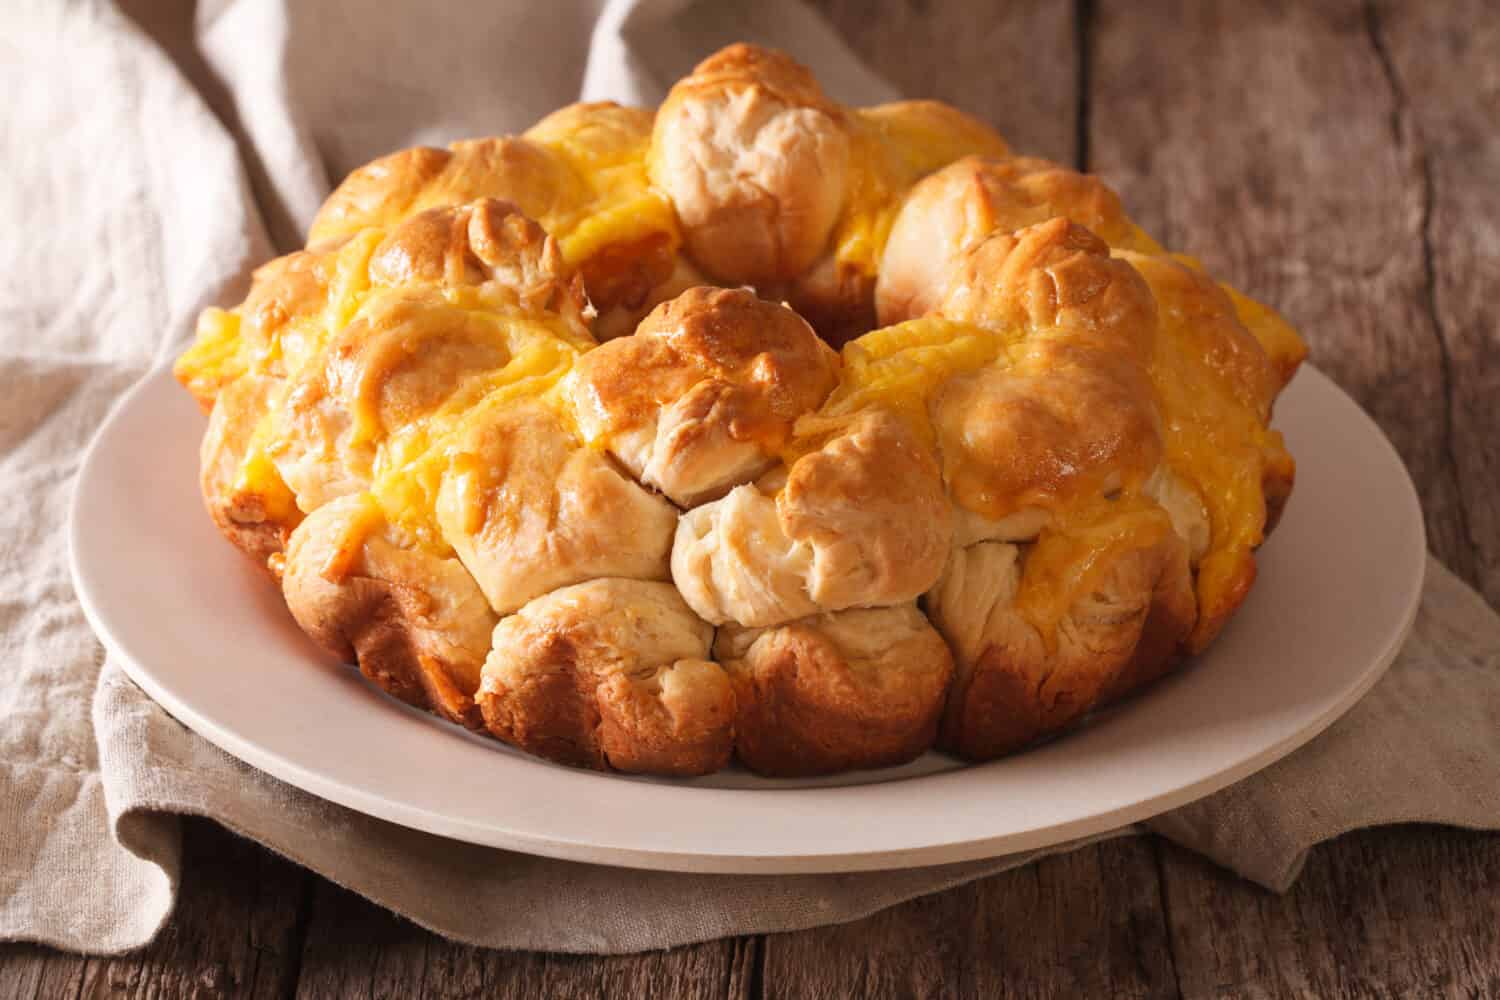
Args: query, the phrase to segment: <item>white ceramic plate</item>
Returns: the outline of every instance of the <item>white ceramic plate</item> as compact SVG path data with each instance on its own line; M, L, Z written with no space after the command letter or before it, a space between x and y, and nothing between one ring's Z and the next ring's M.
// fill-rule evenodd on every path
M1259 583L1210 653L1074 733L1012 758L971 767L934 753L904 768L797 782L760 779L739 770L692 782L627 778L568 769L537 760L405 707L363 682L356 671L321 656L294 625L274 586L218 536L201 506L196 484L198 443L206 421L163 369L129 394L100 431L83 465L71 520L73 570L79 595L94 629L134 680L179 720L229 753L285 781L353 809L440 835L537 854L635 867L714 872L799 872L863 870L950 862L1030 849L1117 827L1202 797L1273 762L1318 734L1369 689L1394 657L1416 614L1426 547L1418 500L1403 465L1374 423L1324 376L1306 367L1278 405L1278 420L1299 463L1297 488L1280 528L1261 552Z

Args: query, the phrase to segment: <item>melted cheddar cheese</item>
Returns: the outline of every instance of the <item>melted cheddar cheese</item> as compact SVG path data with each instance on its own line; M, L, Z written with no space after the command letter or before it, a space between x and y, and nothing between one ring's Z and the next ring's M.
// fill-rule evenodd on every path
M878 329L847 343L841 351L842 379L819 411L800 420L783 456L788 463L818 447L831 431L862 411L878 406L901 416L928 446L935 446L935 436L927 406L939 387L953 376L988 366L1002 357L1013 339L990 329L931 316Z
M948 108L921 101L911 101L853 110L851 117L851 169L846 207L833 236L834 258L841 265L873 279L891 229L906 192L922 177L967 155L1004 156L1008 151L1003 141L991 129Z
M552 114L522 136L552 153L558 170L569 175L561 181L571 196L553 199L543 212L533 217L558 241L565 259L576 267L612 246L637 246L654 239L663 240L673 253L681 241L675 210L669 198L651 185L647 175L647 157L651 137L652 115L648 112L608 105L576 105Z
M174 363L173 374L206 409L210 408L220 389L247 372L246 359L241 355L240 312L211 307L200 313L196 325L194 341Z
M1271 362L1275 366L1283 384L1288 380L1307 355L1307 348L1294 328L1273 309L1250 298L1226 283L1220 283L1220 287L1229 296L1239 319L1262 346Z
M1050 653L1056 649L1056 627L1075 603L1100 587L1117 558L1133 550L1149 549L1160 543L1173 528L1165 511L1152 501L1131 490L1112 500L1102 496L1056 511L1026 554L1022 581L1015 600L1015 609L1037 629Z
M238 470L233 486L236 492L255 495L260 498L267 516L273 520L291 523L300 518L301 514L292 491L285 483L270 456L270 449L274 442L274 422L272 414L266 413L258 421Z
M490 413L526 400L538 400L552 407L568 426L571 412L557 388L579 354L581 349L541 326L516 322L510 331L517 341L508 363L488 373L468 391L454 393L436 412L393 433L381 446L370 491L391 520L416 542L432 550L445 552L449 549L435 520L436 499L446 475L473 475L459 440L469 426L485 421Z

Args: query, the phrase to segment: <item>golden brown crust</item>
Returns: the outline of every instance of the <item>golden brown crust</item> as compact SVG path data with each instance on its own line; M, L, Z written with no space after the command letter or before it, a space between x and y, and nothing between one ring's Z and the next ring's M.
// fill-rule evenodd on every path
M915 758L932 746L953 664L946 644L913 604L850 610L811 617L769 629L746 630L731 626L720 630L714 652L732 681L736 695L736 756L754 772L774 776L812 775L900 764Z
M1111 247L1155 253L1159 248L1127 218L1117 195L1096 178L1042 159L1023 157L1001 159L966 157L926 177L908 193L885 245L876 293L876 307L880 322L886 325L925 314L940 301L944 288L964 254L991 233L1008 233L1055 218L1065 218L1094 233Z
M598 577L668 580L668 556L677 520L676 510L666 501L640 486L599 452L582 446L555 412L544 404L527 402L479 410L470 417L463 432L446 446L447 468L436 496L435 513L444 539L454 548L497 612L507 614L548 591Z
M308 245L313 248L331 239L345 238L367 227L390 228L417 211L488 198L514 202L533 218L543 215L564 192L560 191L559 170L547 150L523 139L508 137L463 141L446 148L412 147L373 161L349 174L326 200L309 229Z
M286 552L283 591L289 609L303 630L326 650L348 661L357 660L363 674L393 696L474 729L481 723L474 700L494 618L477 587L458 561L402 544L370 497L355 494L314 510L291 536Z
M825 610L899 603L916 598L938 577L951 540L952 515L936 460L903 421L878 410L862 414L817 449L793 462L777 501L778 514L788 537L814 551L809 591Z
M639 146L649 141L655 117L654 111L620 105L612 101L597 102L577 102L559 109L545 116L523 133L522 138L545 145L577 151L580 156L598 157L610 161L633 155Z
M373 249L367 268L373 285L346 322L292 379L275 419L275 439L269 448L278 470L304 509L311 510L332 498L369 488L378 467L389 464L392 441L446 411L477 403L491 377L526 351L525 323L549 323L556 334L582 346L591 342L583 319L587 303L576 275L563 263L553 240L506 202L483 200L420 212L389 231ZM458 288L473 294L452 295Z
M963 258L938 310L944 317L1013 333L1020 339L1008 362L950 380L931 403L949 490L958 504L994 520L1031 506L1051 509L1144 480L1161 461L1162 447L1148 370L1157 312L1150 291L1131 266L1110 256L1108 247L1082 227L1060 218L1015 233L996 233L972 248Z
M1195 606L1184 544L1170 532L1152 544L1117 551L1091 591L1079 598L1055 625L1044 633L1016 608L1024 557L1019 547L989 541L955 552L944 577L927 597L928 612L953 649L957 667L940 730L940 746L969 759L988 759L1010 753L1074 723L1094 708L1123 695L1169 669L1195 621Z
M271 399L282 391L280 380L248 373L219 391L200 450L200 489L208 512L223 536L263 568L269 568L271 558L284 550L288 538L302 518L288 490L267 462L264 467L265 479L259 482L247 481L242 473L248 452L253 447L257 426L269 407Z
M748 290L697 287L656 308L631 336L610 342L582 357L570 377L570 391L584 437L609 450L641 481L659 490L683 507L715 498L762 473L786 442L797 418L817 407L837 383L837 357L799 316L786 307L761 300Z
M299 251L273 260L256 269L245 301L232 312L210 308L199 316L194 344L176 360L173 374L193 394L206 414L212 410L214 399L223 388L257 366L260 374L283 376L294 370L316 346L307 326L324 310L331 278L331 263L343 244L337 240L316 251Z
M579 336L585 337L590 308L582 279L566 265L556 244L543 229L509 202L483 198L465 204L429 209L413 215L392 229L375 249L368 266L371 281L394 288L423 283L451 287L476 286L504 290L521 309L555 314L576 325Z
M772 626L823 611L904 603L924 592L940 575L952 537L952 515L935 460L905 422L884 410L873 410L834 424L822 446L797 459L788 470L777 470L756 484L737 487L722 499L695 508L681 517L672 553L672 578L690 606L707 621L754 627Z
M677 775L707 774L726 765L733 745L734 695L724 671L707 660L713 630L693 615L670 584L604 579L560 589L533 601L497 624L478 699L490 732L507 743L559 762L602 769Z
M1003 137L989 124L945 102L928 99L911 99L895 101L858 109L859 116L888 138L892 138L907 156L928 163L935 149L942 157L955 149L968 151L965 155L1005 158L1011 153Z
M271 449L278 470L304 509L312 510L334 498L368 488L385 445L395 435L434 414L460 393L472 390L475 378L506 365L513 357L504 329L489 321L488 314L456 307L435 291L405 287L375 292L365 300L351 322L330 340L323 351L292 380L276 418L276 434Z
M682 222L688 252L698 267L721 282L767 285L790 280L807 270L821 255L845 201L850 147L842 109L825 96L810 72L786 55L749 45L733 45L713 55L673 87L657 115L651 150L650 172L653 182L673 199Z
M608 103L575 105L550 115L521 137L487 138L455 143L447 150L419 147L388 156L351 173L324 204L309 233L310 246L372 226L392 227L416 212L487 198L511 202L529 217L539 221L566 247L592 209L601 208L632 217L616 226L616 239L588 239L569 252L594 305L603 315L623 310L637 318L660 298L656 288L672 278L680 242L669 204L645 191L644 167L635 167L640 179L629 185L617 178L632 156L640 159L651 135L652 114ZM622 183L642 203L612 204ZM605 174L615 176L614 189L598 180ZM657 209L649 218L639 210L642 204Z
M1216 529L1209 550L1197 564L1199 621L1187 644L1188 652L1199 652L1210 644L1247 596L1256 576L1254 553L1277 518L1291 488L1296 468L1279 435L1265 430L1284 376L1259 339L1243 323L1236 293L1210 279L1192 259L1163 255L1150 256L1124 252L1119 255L1141 274L1159 305L1157 392L1164 413L1176 432L1167 438L1168 459L1182 473L1204 480L1201 492Z

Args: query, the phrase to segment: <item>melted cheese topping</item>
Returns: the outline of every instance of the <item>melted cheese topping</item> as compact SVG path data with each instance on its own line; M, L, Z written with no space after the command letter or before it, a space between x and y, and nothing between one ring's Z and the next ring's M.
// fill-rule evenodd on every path
M220 387L247 373L286 377L294 376L353 315L369 289L368 263L384 232L368 229L313 262L311 268L316 284L328 291L310 308L289 310L283 302L258 303L254 294L233 310L210 308L200 314L194 342L174 364L174 375L205 403L211 403ZM268 416L261 418L248 444L233 484L234 491L258 496L272 519L291 522L300 517L295 499L270 458L274 440L273 423Z
M1226 283L1220 283L1219 287L1230 297L1239 319L1263 347L1272 363L1276 366L1284 383L1306 357L1307 349L1295 329L1273 309L1250 298Z
M496 319L505 325L514 346L509 361L450 396L435 412L396 431L380 445L371 492L392 521L419 544L435 551L449 551L435 519L437 495L445 476L451 472L466 476L474 473L460 441L467 428L487 420L490 413L526 400L540 400L552 407L578 437L569 406L557 387L582 351L545 326L513 316ZM483 512L470 511L469 519L483 521Z
M851 118L851 171L847 204L833 236L835 258L841 264L873 279L904 194L922 177L967 155L1005 156L1008 151L1003 141L988 128L953 112L937 113L927 102L902 102L868 109L854 109Z
M204 406L210 406L222 387L243 375L248 370L241 352L240 316L238 311L228 311L211 307L200 313L196 326L194 343L175 361L173 374Z
M801 425L793 441L794 453L806 453L823 423L851 416L871 407L884 407L903 417L929 446L936 441L927 406L940 386L953 376L995 363L1014 339L989 329L935 317L925 317L873 331L846 344L841 353L843 368L841 381L816 415Z
M285 483L270 456L270 449L274 443L274 415L266 412L258 421L238 470L233 486L235 492L253 494L260 497L267 516L274 521L292 523L301 517L293 492Z
M651 138L650 115L618 108L590 108L586 106L552 115L524 135L550 151L578 186L579 196L558 200L538 222L557 239L565 259L577 266L612 245L635 245L665 233L673 252L681 241L675 210L669 198L652 186L647 175L647 156Z
M1266 508L1263 486L1268 470L1279 469L1289 475L1292 464L1281 434L1264 425L1255 409L1238 397L1234 386L1212 367L1194 327L1195 315L1169 288L1156 288L1160 322L1151 372L1163 425L1169 467L1198 490L1211 523L1210 545L1198 568L1197 590L1203 614L1199 622L1207 629L1213 610L1234 602L1236 593L1248 585L1254 571L1251 553L1264 539ZM1190 643L1203 645L1212 635L1196 631Z
M1056 652L1056 627L1074 604L1104 584L1104 576L1119 558L1130 551L1155 547L1173 529L1166 511L1149 499L1132 492L1111 500L1101 496L1056 512L1025 556L1023 577L1015 601L1016 610L1037 629L1050 652Z

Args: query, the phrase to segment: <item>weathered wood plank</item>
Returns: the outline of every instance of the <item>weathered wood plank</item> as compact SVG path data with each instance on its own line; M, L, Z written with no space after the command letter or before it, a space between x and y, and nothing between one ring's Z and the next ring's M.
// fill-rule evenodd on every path
M821 1000L849 996L912 997L1170 997L1177 993L1159 895L1158 877L1149 840L1111 841L934 896L919 899L855 923L766 938L765 977L767 997Z
M1304 333L1316 362L1353 394L1391 436L1421 491L1432 546L1455 570L1473 579L1476 566L1465 533L1447 418L1443 346L1429 310L1422 237L1424 189L1420 160L1399 136L1401 112L1358 2L1295 4L1268 0L1206 4L1185 0L1147 5L1104 0L1097 7L1090 107L1092 167L1117 186L1135 217L1172 247L1199 255L1213 272L1282 310Z
M1397 104L1399 140L1413 150L1424 186L1423 240L1427 269L1427 306L1443 347L1447 383L1448 452L1462 501L1464 539L1473 546L1472 578L1493 605L1500 606L1500 451L1500 335L1495 305L1500 296L1500 147L1495 126L1500 119L1500 10L1486 0L1433 4L1396 3L1386 0L1368 10L1371 36L1382 55Z
M997 126L1016 150L1073 163L1078 153L1077 105L1080 71L1073 0L1013 0L1004 4L919 2L915 0L816 0L816 5L864 61L909 97L943 99Z
M1362 401L1397 445L1422 493L1432 547L1460 573L1493 587L1500 532L1492 494L1497 470L1492 399L1500 353L1484 320L1485 268L1494 257L1500 202L1476 181L1496 176L1474 147L1487 144L1495 117L1494 12L1440 5L1395 5L1376 11L1353 2L1303 5L1272 3L1130 5L1103 1L1095 24L1090 99L1092 165L1118 184L1136 216L1175 247L1198 253L1218 273L1283 309L1306 333L1316 361ZM1296 889L1285 898L1258 892L1175 848L1160 847L1177 972L1186 996L1494 995L1499 958L1493 897L1500 875L1500 838L1435 830L1390 830L1357 834L1316 851ZM1460 89L1470 96L1455 105L1448 95ZM1490 87L1475 97L1475 76Z
M97 997L166 999L215 997L280 998L289 991L296 978L300 930L298 920L307 872L269 852L206 821L189 819L186 830L183 884L177 910L156 941L143 950L119 957L90 958L28 946L0 947L0 996L50 998Z
M158 999L211 997L281 998L296 979L300 931L299 918L308 874L295 865L209 822L189 819L185 837L183 889L174 917L151 947L133 955L91 960L85 969L79 996Z
M750 997L757 955L755 938L721 941L663 952L607 957L574 956L487 950L449 942L327 882L320 882L313 903L296 995L307 1000L353 996L410 1000L483 996L487 998L637 996L669 998Z
M33 997L48 1000L55 998L72 998L78 995L87 960L80 956L66 954L34 945L8 944L0 946L0 997L15 998Z
M1348 998L1372 996L1500 996L1500 837L1439 828L1395 828L1359 832L1316 850L1295 887L1285 896L1254 890L1181 848L1163 843L1167 897L1184 997L1293 997Z

